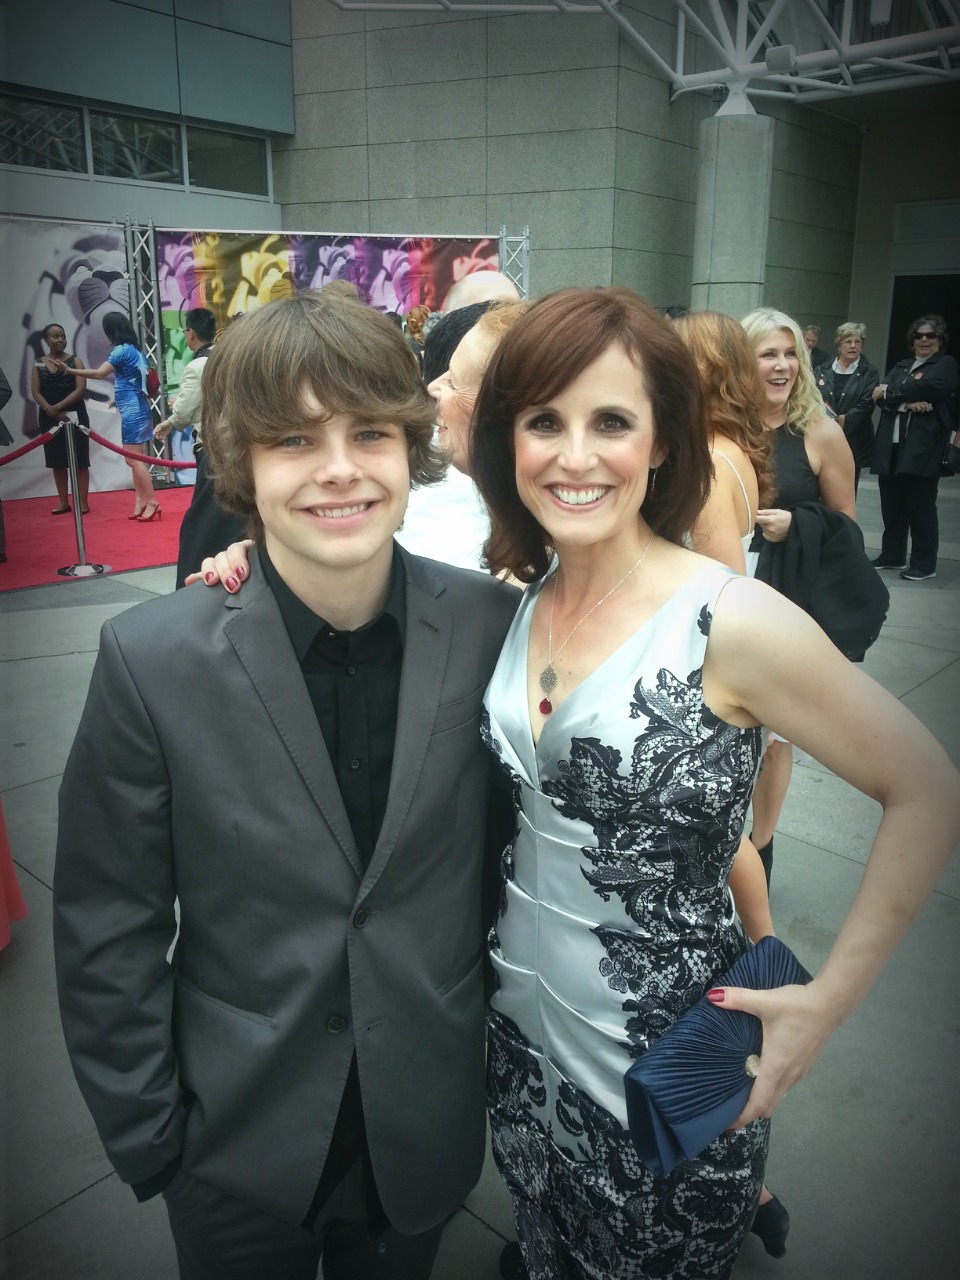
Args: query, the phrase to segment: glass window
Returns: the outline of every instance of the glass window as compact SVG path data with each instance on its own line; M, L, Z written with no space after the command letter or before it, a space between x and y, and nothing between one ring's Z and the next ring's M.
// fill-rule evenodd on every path
M191 186L258 195L267 195L266 149L264 139L187 126L188 167Z
M183 185L183 174L180 126L172 123L124 116L116 116L90 111L90 124L94 174L101 176Z
M28 100L0 96L0 163L51 170L82 173L87 171L83 137L82 115L79 109L67 106L45 104Z

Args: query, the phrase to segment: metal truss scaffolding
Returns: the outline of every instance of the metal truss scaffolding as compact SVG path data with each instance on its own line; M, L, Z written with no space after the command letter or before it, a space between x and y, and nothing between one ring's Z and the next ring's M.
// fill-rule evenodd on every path
M520 236L508 236L506 225L501 225L499 239L499 255L500 269L517 287L522 298L526 299L529 295L529 227L525 225Z
M498 16L523 13L602 14L619 26L625 38L670 82L674 97L683 92L726 89L726 100L719 110L726 114L753 112L749 97L762 96L806 103L928 85L960 78L960 0L662 0L676 12L677 29L676 50L672 66L643 36L643 15L632 9L628 18L617 0L590 0L586 3L552 0L517 3L476 0L329 0L343 11L391 10ZM703 46L698 61L714 62L708 70L687 70L689 33L698 37Z
M162 356L161 333L162 326L155 244L154 223L148 222L145 226L134 220L127 219L124 226L125 242L130 291L131 321L140 338L142 351L148 362L157 370L161 385L160 393L152 402L153 408L159 411L161 418L165 417L165 380ZM166 468L151 467L152 479L165 485L169 483L169 472ZM165 457L166 447L163 442L151 441L150 446L156 458Z

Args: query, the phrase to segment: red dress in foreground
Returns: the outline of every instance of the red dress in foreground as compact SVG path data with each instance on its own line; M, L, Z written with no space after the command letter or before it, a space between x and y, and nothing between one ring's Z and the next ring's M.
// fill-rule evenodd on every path
M10 924L27 916L27 908L18 884L7 835L2 808L0 803L0 951L11 941Z

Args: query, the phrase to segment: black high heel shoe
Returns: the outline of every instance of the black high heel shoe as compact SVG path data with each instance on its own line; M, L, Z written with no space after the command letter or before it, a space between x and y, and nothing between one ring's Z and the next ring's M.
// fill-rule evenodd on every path
M789 1213L775 1195L770 1200L758 1207L750 1231L759 1237L768 1255L777 1258L784 1256L786 1238L790 1228L790 1220Z

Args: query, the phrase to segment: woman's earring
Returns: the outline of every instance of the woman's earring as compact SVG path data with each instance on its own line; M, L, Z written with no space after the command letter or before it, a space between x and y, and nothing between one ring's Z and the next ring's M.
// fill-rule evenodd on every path
M650 498L654 497L657 472L658 469L655 468L650 470L650 479L647 493L647 497Z

